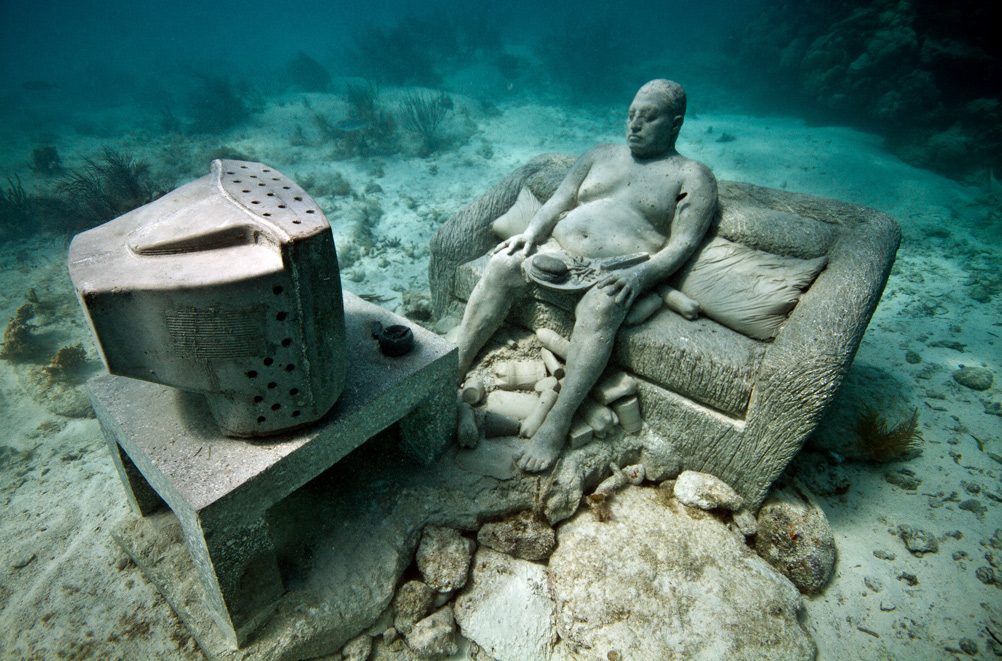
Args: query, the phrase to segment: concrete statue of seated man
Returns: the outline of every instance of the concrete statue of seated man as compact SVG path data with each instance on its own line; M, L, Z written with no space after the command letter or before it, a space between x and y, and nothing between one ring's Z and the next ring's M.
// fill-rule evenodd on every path
M557 400L540 427L516 457L518 467L529 472L549 469L561 451L576 411L604 369L610 357L615 336L636 298L664 281L690 258L708 231L717 206L717 183L708 168L679 154L675 146L686 108L686 94L678 83L655 79L640 88L628 110L626 145L601 144L579 158L550 199L535 213L525 231L507 239L491 251L487 269L468 300L458 337L460 378L472 367L475 356L503 322L514 301L527 294L531 283L523 264L534 253L600 260L640 255L624 262L629 266L608 271L583 293L576 305L565 379Z

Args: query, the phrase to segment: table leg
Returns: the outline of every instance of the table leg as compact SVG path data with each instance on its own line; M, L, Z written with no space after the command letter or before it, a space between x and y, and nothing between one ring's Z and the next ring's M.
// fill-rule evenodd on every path
M186 515L180 518L188 545L209 599L214 618L232 646L237 647L249 640L255 629L270 616L269 606L284 593L275 551L266 522L262 519L247 523L223 523L225 517L217 516L208 518L201 514L195 519Z
M401 449L425 465L429 464L439 456L453 437L456 427L456 415L457 401L455 383L443 378L438 386L432 394L417 405L400 420Z

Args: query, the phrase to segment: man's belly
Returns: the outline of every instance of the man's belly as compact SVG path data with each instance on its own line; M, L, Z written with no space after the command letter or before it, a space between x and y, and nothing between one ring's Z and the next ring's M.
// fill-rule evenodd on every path
M631 209L623 207L622 203L604 204L598 201L575 208L556 224L551 237L567 252L587 257L598 258L619 256L640 252L657 253L667 239L654 229L646 219Z

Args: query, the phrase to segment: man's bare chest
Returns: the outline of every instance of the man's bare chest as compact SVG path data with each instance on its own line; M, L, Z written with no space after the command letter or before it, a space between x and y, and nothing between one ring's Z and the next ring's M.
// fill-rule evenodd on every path
M651 219L663 218L674 213L675 200L681 186L674 168L667 167L664 163L642 165L632 164L626 165L593 167L583 181L578 191L578 204L584 205L605 200L618 202Z

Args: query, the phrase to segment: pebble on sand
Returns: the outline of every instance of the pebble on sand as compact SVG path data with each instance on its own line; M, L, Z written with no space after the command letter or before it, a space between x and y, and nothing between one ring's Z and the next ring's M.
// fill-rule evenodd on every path
M952 375L955 381L968 388L979 391L983 391L988 389L992 386L993 380L993 374L987 369L980 367L964 366L954 371Z

